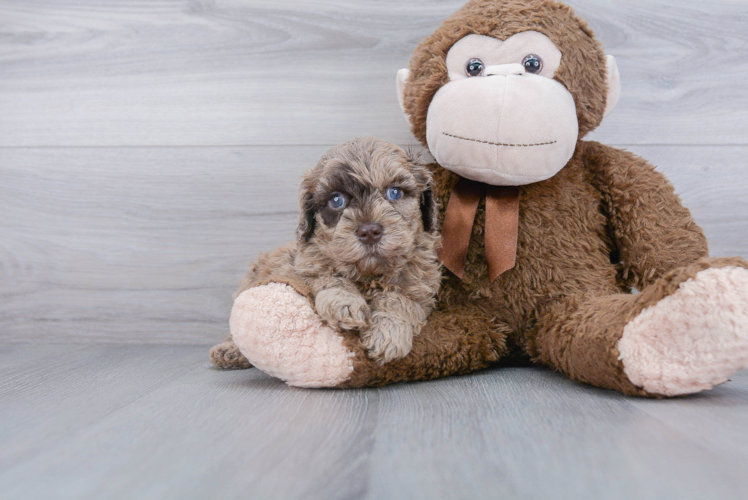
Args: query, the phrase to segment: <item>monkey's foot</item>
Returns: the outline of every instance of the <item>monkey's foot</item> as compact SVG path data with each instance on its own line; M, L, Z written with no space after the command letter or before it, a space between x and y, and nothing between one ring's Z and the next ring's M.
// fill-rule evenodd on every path
M625 326L618 348L625 373L634 384L653 394L672 396L696 393L727 381L729 376L742 369L748 368L748 270L737 267L708 268L696 274L695 278L682 283L676 292L643 311Z
M234 302L230 322L230 329L233 340L251 364L268 374L297 387L334 387L349 379L353 368L353 354L343 344L343 338L334 330L325 324L314 311L307 299L285 284L272 283L244 291Z

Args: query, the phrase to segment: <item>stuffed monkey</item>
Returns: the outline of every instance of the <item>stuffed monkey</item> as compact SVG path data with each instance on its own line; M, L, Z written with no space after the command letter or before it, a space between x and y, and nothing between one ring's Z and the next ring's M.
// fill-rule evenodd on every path
M409 69L398 72L397 85L400 103L413 132L434 156L435 195L439 204L444 246L439 255L445 269L438 308L429 318L408 357L381 366L367 357L357 335L331 330L314 312L301 287L279 278L244 284L233 308L230 325L233 341L214 347L211 358L220 367L246 367L250 363L292 385L308 387L359 387L428 379L475 371L504 360L523 359L551 367L577 381L638 396L671 396L699 392L725 382L731 374L748 366L748 264L741 258L709 258L705 237L666 179L644 160L624 151L582 140L615 106L621 89L615 59L605 55L589 27L569 7L551 0L471 0L417 47Z

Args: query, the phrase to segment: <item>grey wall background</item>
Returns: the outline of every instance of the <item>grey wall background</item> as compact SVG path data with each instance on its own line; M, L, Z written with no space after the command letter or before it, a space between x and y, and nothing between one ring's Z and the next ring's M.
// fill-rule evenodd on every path
M394 86L395 71L406 65L416 44L464 2L460 0L376 1L197 1L175 0L105 1L1 0L0 5L0 340L208 344L225 335L233 290L250 259L294 236L299 178L330 147L359 135L372 135L403 145L416 143L398 109ZM665 173L708 234L713 255L748 255L748 2L733 0L597 0L568 1L592 25L609 53L618 58L624 93L617 109L590 138L644 155Z

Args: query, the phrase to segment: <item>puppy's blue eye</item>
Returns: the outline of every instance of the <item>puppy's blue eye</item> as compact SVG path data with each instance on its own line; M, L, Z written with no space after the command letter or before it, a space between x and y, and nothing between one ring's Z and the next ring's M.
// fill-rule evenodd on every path
M396 187L391 187L387 189L386 195L388 199L393 200L397 200L401 198L403 193L401 189Z
M344 207L346 203L346 199L344 195L340 193L334 193L328 203L331 208L338 209Z

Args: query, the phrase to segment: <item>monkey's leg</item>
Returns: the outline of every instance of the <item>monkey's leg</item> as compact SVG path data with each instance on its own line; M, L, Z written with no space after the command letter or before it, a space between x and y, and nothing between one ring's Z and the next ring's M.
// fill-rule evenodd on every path
M230 338L225 342L213 346L210 350L210 357L211 361L217 368L224 369L245 369L253 367Z
M231 331L234 341L251 364L265 372L297 387L358 387L434 378L477 370L497 361L506 350L506 335L508 328L497 325L480 313L466 309L433 313L419 335L415 338L412 352L404 358L381 366L368 356L357 332L340 333L326 325L314 311L308 299L286 284L271 283L246 290L236 299L231 316Z
M637 295L579 296L560 301L547 309L540 320L537 334L528 347L535 359L557 369L574 380L638 396L672 396L699 392L724 382L735 372L748 367L748 269L743 259L703 259L693 264L671 271Z

